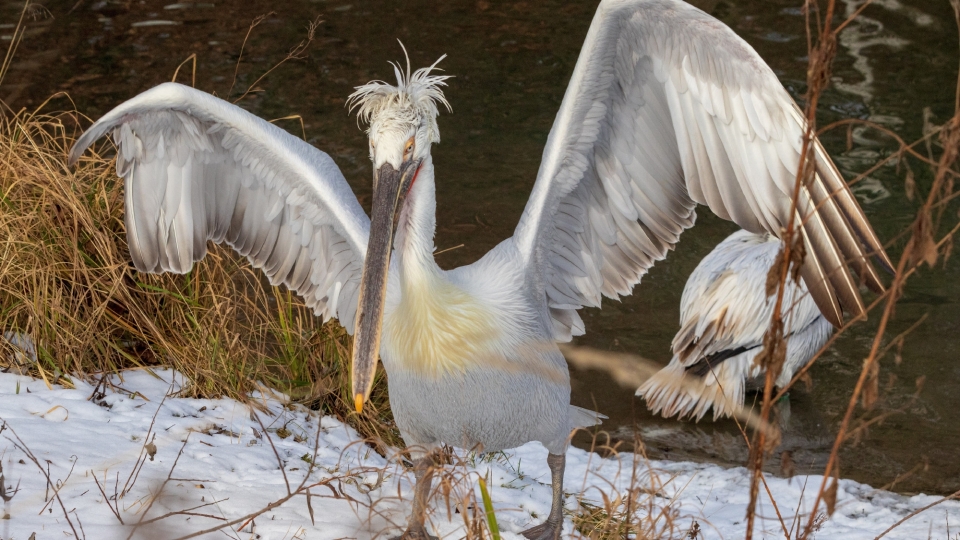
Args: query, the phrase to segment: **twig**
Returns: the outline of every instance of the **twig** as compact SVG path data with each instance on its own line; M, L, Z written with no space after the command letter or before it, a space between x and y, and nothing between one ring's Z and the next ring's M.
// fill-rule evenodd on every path
M196 77L197 57L196 53L193 53L177 66L174 73L172 78L172 82L176 82L177 76L181 67L186 63L192 60L192 71L191 86L195 88Z
M25 32L23 25L25 17L30 7L30 0L26 0L22 10L9 45L3 62L0 66L0 85L10 68L13 58Z
M838 35L843 29L860 15L865 9L867 7L872 4L872 0L867 0L857 8L853 14L852 14L835 29L834 33Z
M823 482L814 502L813 509L803 535L808 536L813 529L816 511L824 495L828 479L833 476L837 468L839 449L846 436L856 406L862 395L865 407L871 405L873 392L864 395L865 389L874 388L881 341L893 312L894 306L910 273L925 261L929 263L931 250L934 261L942 241L952 237L955 228L939 242L933 241L932 236L937 227L931 220L932 210L942 195L948 170L956 163L960 141L960 101L952 119L946 123L941 133L943 152L938 162L933 184L922 207L919 211L912 227L913 234L909 240L899 261L883 314L868 357L864 361L862 370L842 421L825 469ZM960 2L952 1L958 24L960 28ZM945 185L952 186L952 180Z
M144 518L152 507L154 503L158 500L167 484L172 480L173 473L177 466L179 460L188 442L191 433L189 431L184 441L166 478L161 485L155 496L152 497L144 510L142 511L140 519L131 529L130 533L125 540L131 540L138 528L144 524Z
M199 505L186 509L178 511L172 511L157 517L141 521L138 525L148 525L176 515L186 515L208 517L214 519L223 520L227 519L220 516L216 516L207 514L201 514L192 511L205 507L230 500L227 498L224 499L216 500Z
M938 500L912 512L895 523L881 533L880 535L876 536L874 540L878 540L908 520L925 511L946 501L954 499L960 498L960 489L952 494Z
M154 425L158 415L164 404L170 392L165 393L154 414L149 425L140 453L134 466L123 488L120 492L120 497L124 496L132 489L147 458L147 445L151 443L151 436ZM170 388L172 392L174 384L172 379Z
M237 103L250 93L258 83L273 71L283 64L290 60L303 58L302 55L314 38L316 29L322 21L319 17L308 23L307 34L307 38L292 49L286 56L256 79L251 85L249 85L246 91L232 102Z
M119 507L115 508L110 504L109 499L103 488L99 482L97 477L96 472L91 469L90 473L94 478L97 486L104 498L104 501L110 509L114 514L122 526L124 523L119 512ZM115 498L114 504L119 505Z
M834 333L807 364L795 373L792 379L784 387L779 389L778 393L774 396L773 401L776 402L787 394L793 385L801 379L812 367L815 362L826 350L830 349L835 341L848 330L850 325L848 323ZM883 302L890 295L890 288L874 300L870 305L866 307L865 312L869 313ZM913 326L900 334L898 338L907 334L915 328ZM913 325L916 326L921 322L926 319L926 314ZM916 269L912 269L907 272L907 276L911 275Z
M438 251L434 253L434 256L451 251L458 249L465 246L465 244L461 243L461 244L447 248L445 248L442 250Z
M902 341L908 335L918 328L929 316L929 312L925 313L909 327L889 341L889 342L878 355L880 358L884 357L891 348Z
M64 516L76 539L85 539L85 535L78 533L59 494L59 488L55 488L48 472L42 466L36 456L32 453L24 442L6 420L0 417L0 421L5 428L10 430L16 440L14 441L8 437L6 438L9 440L34 463L45 477L48 486L54 487L54 497L60 506ZM71 475L73 470L71 466ZM65 481L61 486L65 485Z
M0 499L2 499L4 503L4 515L0 517L0 519L9 519L11 515L7 511L10 502L19 491L20 481L17 482L17 486L10 491L7 490L6 481L2 463L0 463ZM0 427L1 432L5 426L5 425Z
M175 540L186 540L194 538L238 524L247 522L267 512L279 507L296 496L304 493L305 488L301 488L255 511L235 519L210 528L198 531L182 536L176 538ZM310 488L322 485L328 485L334 481L344 477L337 476L321 481L311 485Z
M829 66L835 52L836 34L830 31L836 0L829 0L822 28L817 25L820 35L816 47L810 46L809 15L812 2L808 0L807 5L808 54L809 58L806 121L790 208L789 219L782 238L781 264L779 271L776 300L768 329L764 336L763 349L758 358L766 368L763 397L760 416L763 423L768 422L773 404L772 398L775 381L782 368L786 346L784 341L782 311L790 269L794 262L793 253L797 231L796 215L802 184L814 173L815 161L811 153L816 142L815 136L816 112L819 97L829 80ZM751 449L748 466L751 470L750 497L746 514L746 540L752 540L756 515L755 511L759 496L759 485L762 474L762 467L768 443L766 431L756 431L755 442ZM801 233L800 242L805 241Z
M307 471L303 479L296 490L298 491L302 490L308 481L310 476L316 468L316 463L319 450L319 440L322 429L322 417L318 414L316 419L317 425L317 429L315 434L314 449ZM308 506L309 504L309 492L308 490ZM307 486L308 489L312 486Z
M81 537L85 539L85 533L82 526L82 522L79 515L76 511L76 507L69 512L73 513L77 520L78 525L80 528L81 533Z
M226 95L228 96L232 93L236 83L240 64L245 47L252 31L268 17L276 13L271 11L269 13L258 16L251 22L241 46L235 67L235 72L231 86Z
M305 131L305 126L302 115L297 114L287 116L270 120L269 123L275 123L279 121L286 120L298 120L301 128L302 134L302 138L305 142L307 139Z
M251 409L251 414L260 426L271 447L274 454L277 460L278 465L283 477L288 495L292 493L287 475L285 470L284 463L277 450L268 431L256 412Z

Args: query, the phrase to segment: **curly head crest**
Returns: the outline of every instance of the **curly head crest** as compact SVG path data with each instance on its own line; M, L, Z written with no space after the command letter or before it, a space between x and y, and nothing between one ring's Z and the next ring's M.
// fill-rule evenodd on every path
M408 56L406 70L402 71L398 63L390 62L394 69L397 82L396 87L378 79L356 88L354 93L349 96L347 105L351 111L357 110L358 120L369 124L368 132L386 128L393 124L403 124L426 125L430 142L435 143L439 142L439 132L436 121L438 113L438 104L442 104L448 111L452 110L441 88L451 76L430 74L439 69L435 66L447 56L443 55L429 67L419 69L411 74Z

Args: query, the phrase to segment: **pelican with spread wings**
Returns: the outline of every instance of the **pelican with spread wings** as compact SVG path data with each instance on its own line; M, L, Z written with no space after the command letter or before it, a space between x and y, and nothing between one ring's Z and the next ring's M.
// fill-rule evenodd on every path
M844 181L819 142L812 146L815 175L802 186L794 215L791 204L805 127L805 118L772 72L752 48L718 20L678 0L605 0L598 8L548 139L533 191L514 234L471 265L445 272L433 260L436 204L432 144L439 142L438 107L447 105L434 65L412 73L396 69L397 85L376 81L360 86L350 99L368 128L374 195L369 219L330 156L233 105L202 92L167 82L116 107L84 133L69 155L73 163L92 142L109 133L118 147L117 172L125 181L125 217L130 253L137 270L186 272L205 255L207 242L228 243L271 279L299 293L322 319L337 318L353 336L352 385L358 411L370 394L378 354L387 372L391 407L404 441L414 449L416 483L412 514L402 538L426 539L425 510L432 479L432 450L443 444L492 451L538 440L547 448L553 486L552 509L545 522L524 532L528 538L558 538L562 529L564 455L571 429L596 424L599 415L571 405L568 368L556 345L585 332L578 310L629 293L655 261L662 259L694 221L697 203L750 231L778 236L791 219L797 219L807 252L801 272L817 306L834 326L864 311L857 284L883 289L870 258L889 266L881 245Z

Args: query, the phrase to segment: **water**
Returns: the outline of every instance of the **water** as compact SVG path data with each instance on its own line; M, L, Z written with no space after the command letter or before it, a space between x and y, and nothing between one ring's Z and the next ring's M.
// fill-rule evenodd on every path
M446 93L455 113L440 115L441 144L434 148L438 191L438 249L463 246L437 256L439 264L447 268L471 262L512 233L535 178L541 151L595 8L595 3L523 2L507 5L487 1L403 2L341 0L276 3L264 1L195 3L83 1L51 7L53 18L31 22L13 68L0 88L0 97L14 108L35 106L56 90L67 90L81 111L95 119L121 101L170 78L179 63L197 54L196 87L236 97L305 37L306 23L319 15L324 20L305 58L289 61L260 82L239 104L268 120L300 114L308 141L332 155L366 206L370 196L370 171L365 138L342 104L355 86L372 79L393 80L387 60L403 58L397 39L404 41L416 68L449 53L441 65L454 76ZM927 318L906 340L899 365L891 354L881 362L882 399L874 415L901 410L863 434L860 444L842 451L842 475L905 492L948 493L960 488L960 305L960 263L954 258L934 269L925 269L909 282L888 333L894 337L926 314ZM878 0L841 35L831 88L821 98L820 125L844 118L872 119L911 142L922 134L923 107L929 107L937 124L951 116L957 72L957 36L949 3L941 0ZM589 332L578 343L608 350L634 352L666 363L679 318L678 307L683 284L697 262L735 227L699 209L698 227L685 234L676 252L655 267L631 297L582 313ZM680 423L651 417L630 389L621 389L599 372L573 372L573 401L611 416L605 427L627 441L638 428L650 455L743 465L747 451L736 426L729 422ZM782 449L791 450L798 472L821 471L879 316L845 334L812 371L814 388L791 392ZM706 0L700 3L755 47L795 97L804 92L806 38L797 0ZM901 171L885 166L855 190L882 240L891 239L911 222L918 202L906 200ZM826 146L848 178L872 165L896 148L895 142L873 130L855 130L849 150L845 130L824 136ZM250 35L231 91L239 51L251 19L275 9ZM0 23L16 23L22 4L10 1L0 6ZM921 194L932 179L928 171L914 165ZM839 14L855 11L859 0L838 1ZM920 398L911 402L917 377L927 377ZM283 120L281 124L294 133L302 132L297 120ZM180 69L179 81L190 83L192 64ZM770 459L770 470L778 469L779 457ZM12 27L0 26L0 34L12 34Z

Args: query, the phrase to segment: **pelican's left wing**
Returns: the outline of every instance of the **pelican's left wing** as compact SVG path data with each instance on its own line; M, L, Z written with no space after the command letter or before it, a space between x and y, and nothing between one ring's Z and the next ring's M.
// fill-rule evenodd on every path
M768 232L779 237L790 218L791 203L806 120L771 70L747 43L716 19L679 0L604 0L598 8L546 144L535 187L512 240L524 258L529 285L542 293L553 318L556 337L561 340L584 331L576 309L599 305L601 294L613 298L629 293L645 272L672 249L683 230L694 225L696 203L708 205L714 213L754 233ZM796 217L807 249L801 273L818 307L835 326L843 322L843 308L856 317L865 311L852 270L873 290L883 290L869 257L889 267L889 261L852 193L818 141L811 145L816 175L801 189Z
M165 83L134 97L107 113L78 139L68 158L72 165L93 142L108 132L118 147L117 174L125 180L125 220L130 254L137 269L147 272L186 272L206 254L206 241L226 242L268 276L272 284L284 283L303 297L307 305L325 320L334 316L352 334L362 265L369 233L369 221L336 164L328 155L270 123L212 95L179 84Z

